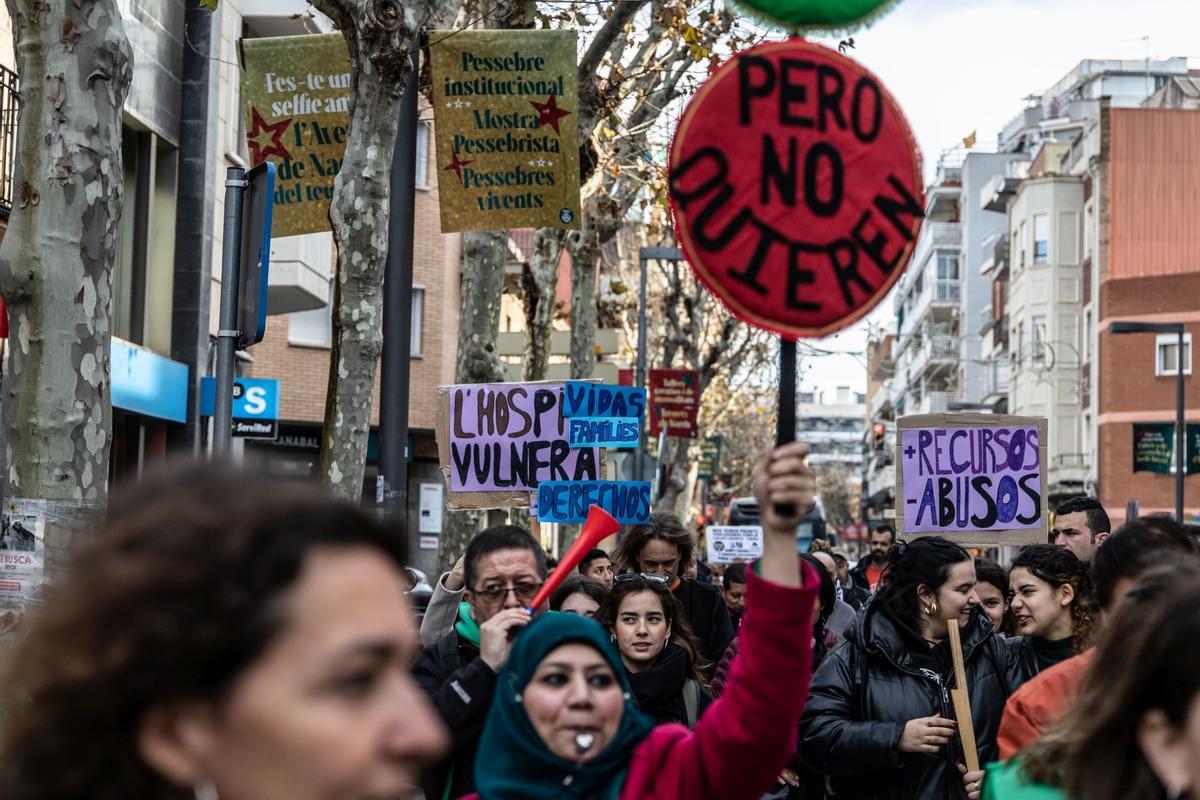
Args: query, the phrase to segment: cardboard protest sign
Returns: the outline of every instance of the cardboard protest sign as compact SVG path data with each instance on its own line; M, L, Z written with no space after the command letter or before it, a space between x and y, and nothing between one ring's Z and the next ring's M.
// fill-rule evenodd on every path
M650 435L657 437L664 428L668 437L697 438L700 389L700 373L695 370L671 369L651 369L649 373Z
M1047 425L1046 418L963 413L907 416L897 420L897 534L906 536L941 535L965 545L994 546L1046 542L1048 516L1044 494L1047 483L1046 445Z
M827 335L862 318L884 297L902 273L912 253L924 215L923 176L915 139L897 104L879 80L855 62L826 47L798 39L760 45L735 55L706 81L684 111L669 154L669 188L678 242L699 279L743 321L790 338Z
M706 530L708 561L712 563L730 564L738 561L749 562L762 556L763 546L763 530L761 526L709 526Z
M565 400L564 414L568 419L569 443L571 447L598 447L627 448L636 447L640 441L641 421L646 403L646 390L578 381L569 381L564 384Z
M575 30L458 30L433 32L431 47L432 91L439 170L439 192L442 232L529 227L578 228L580 211L578 110L579 106Z
M439 400L436 428L440 465L448 480L448 508L492 508L528 505L530 493L546 480L597 481L603 476L603 452L598 448L570 448L566 420L563 415L564 395L562 382L520 383L438 386Z
M330 230L328 215L334 180L343 160L346 142L350 79L349 57L344 37L340 33L241 40L242 72L241 88L248 148L252 166L267 160L277 165L272 226L273 238Z
M597 506L603 509L623 525L649 522L651 505L650 494L652 484L648 481L617 481L595 480L591 481L544 481L538 486L537 497L538 520L548 523L579 523L587 521L590 506Z

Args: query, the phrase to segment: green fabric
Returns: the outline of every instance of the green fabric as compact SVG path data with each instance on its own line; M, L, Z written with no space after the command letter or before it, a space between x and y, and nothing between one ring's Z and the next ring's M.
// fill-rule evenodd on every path
M507 661L498 678L496 694L485 725L475 762L476 786L481 800L556 800L560 798L586 798L590 800L616 800L623 785L632 754L653 728L652 720L636 708L623 665L607 631L594 620L569 613L547 612L535 618L515 639ZM617 734L596 757L580 766L551 754L531 724L520 698L539 664L553 650L566 643L582 643L593 647L609 662L626 697Z
M1005 762L995 762L987 766L983 787L982 800L1064 800L1066 794L1058 788L1033 783L1020 771L1020 760L1015 758Z
M757 16L793 30L820 30L838 32L852 31L884 12L893 4L890 0L741 0L741 4Z
M464 601L459 604L459 618L454 628L463 639L478 648L480 645L480 635L479 626L473 618L470 604Z

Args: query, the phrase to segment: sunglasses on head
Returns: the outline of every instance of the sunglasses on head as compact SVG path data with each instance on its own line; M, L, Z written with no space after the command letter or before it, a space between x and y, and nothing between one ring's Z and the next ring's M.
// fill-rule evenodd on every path
M650 582L666 584L670 581L669 577L657 574L635 573L622 573L614 576L614 582L621 583L638 579L643 579Z

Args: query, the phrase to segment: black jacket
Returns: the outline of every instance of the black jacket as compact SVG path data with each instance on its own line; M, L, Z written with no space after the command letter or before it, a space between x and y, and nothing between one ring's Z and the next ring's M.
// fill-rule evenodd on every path
M677 723L688 724L684 691L696 691L697 709L696 720L712 702L712 694L702 686L694 687L687 686L691 673L687 651L677 644L671 642L650 668L638 673L627 672L634 698L638 708L653 718L656 724Z
M706 663L702 671L706 680L711 680L713 673L733 638L733 630L727 607L717 586L690 579L682 579L673 592L682 606L684 614L700 643L700 655Z
M1045 669L1075 655L1071 650L1056 652L1062 649L1057 642L1048 642L1027 636L1015 636L1004 639L1005 645L1016 662L1022 683L1032 678Z
M963 761L961 743L957 737L937 755L902 753L897 749L907 721L940 713L945 718L955 718L949 691L955 685L948 641L932 648L913 630L895 618L873 599L847 632L847 640L821 664L813 679L810 696L801 720L801 753L807 766L831 776L838 796L863 800L954 800L965 797L957 764ZM995 738L1007 698L1020 682L1014 659L994 633L982 610L977 610L963 633L964 656L980 762L986 763L999 757Z
M861 558L858 562L850 571L850 577L854 583L871 595L871 588L869 580L867 576L867 568L871 560L871 555L867 554Z
M496 688L497 674L479 656L479 649L460 638L457 632L451 631L433 647L424 650L413 671L414 677L426 693L451 734L453 747L447 757L427 770L422 781L426 798L440 800L445 796L447 779L452 782L449 798L459 798L474 792L474 762L477 748Z
M843 600L858 612L869 601L872 595L868 588L864 588L852 574L849 587L842 586Z

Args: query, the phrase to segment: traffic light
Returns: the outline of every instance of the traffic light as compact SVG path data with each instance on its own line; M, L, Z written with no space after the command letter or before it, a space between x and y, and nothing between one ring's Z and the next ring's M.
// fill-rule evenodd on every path
M880 422L875 422L872 427L872 441L874 450L881 451L885 449L885 438L886 428L884 424Z

